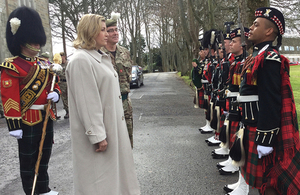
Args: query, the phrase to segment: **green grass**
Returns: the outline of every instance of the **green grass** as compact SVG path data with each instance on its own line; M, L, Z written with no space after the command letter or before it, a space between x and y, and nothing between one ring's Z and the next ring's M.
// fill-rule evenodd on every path
M297 113L298 119L298 123L300 127L300 65L296 65L298 66L291 66L290 69L290 79L293 91L294 97L296 104ZM186 84L190 86L193 90L194 89L194 85L191 82L191 78L188 77L190 76L181 76L181 72L177 72L178 76L182 78Z
M181 76L181 72L177 72L177 75L183 79L183 81L193 89L194 89L194 84L190 81L192 81L190 77L188 76Z

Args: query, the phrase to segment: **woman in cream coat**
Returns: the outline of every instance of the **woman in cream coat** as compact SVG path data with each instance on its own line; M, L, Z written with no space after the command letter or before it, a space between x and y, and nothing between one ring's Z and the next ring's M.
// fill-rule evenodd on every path
M74 189L75 195L139 195L140 191L134 165L133 157L125 121L117 73L115 72L109 56L99 50L102 46L106 45L108 35L106 31L105 19L102 16L93 14L87 14L82 17L77 27L77 38L74 42L74 47L77 49L72 58L66 70L66 77L68 84L68 97L70 113L70 124L72 140L74 179Z

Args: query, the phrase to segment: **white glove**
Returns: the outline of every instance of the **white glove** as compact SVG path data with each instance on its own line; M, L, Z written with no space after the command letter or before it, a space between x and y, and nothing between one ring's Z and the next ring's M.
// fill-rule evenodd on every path
M61 65L59 64L58 64L55 63L51 65L53 66L52 69L55 73L56 72L61 72L63 69Z
M266 156L272 153L273 149L273 147L258 145L257 146L257 150L259 159L264 156Z
M18 139L22 139L23 132L22 129L17 129L19 130L14 130L9 132L10 135Z
M53 102L57 102L59 100L59 96L56 92L52 92L47 95L47 100L51 99Z

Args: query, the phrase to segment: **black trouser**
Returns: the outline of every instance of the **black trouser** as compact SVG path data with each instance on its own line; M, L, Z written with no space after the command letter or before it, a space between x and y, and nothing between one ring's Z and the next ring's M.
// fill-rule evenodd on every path
M23 188L26 195L30 195L32 190L34 176L35 174L35 165L37 161L39 151L39 147L42 133L43 121L33 126L29 126L22 123L23 138L18 140L19 151L20 171L22 182ZM41 158L35 191L37 194L49 192L50 190L48 186L49 184L49 177L47 172L49 160L51 155L53 140L53 121L49 118L47 125L45 138L42 153L42 158Z

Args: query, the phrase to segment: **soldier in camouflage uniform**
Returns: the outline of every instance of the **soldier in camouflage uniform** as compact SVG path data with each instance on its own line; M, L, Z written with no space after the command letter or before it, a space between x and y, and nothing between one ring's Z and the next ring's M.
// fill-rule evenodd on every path
M66 119L70 118L69 117L68 101L67 84L65 74L65 72L68 62L66 58L66 56L64 52L60 52L60 53L62 60L61 67L62 65L63 70L58 74L60 79L59 86L61 90L62 94L61 93L61 98L63 102L63 107L66 112L65 116L63 117Z
M114 19L109 19L106 21L107 31L109 36L108 37L107 45L102 50L111 56L112 62L114 68L118 74L121 93L122 97L124 113L128 131L131 144L133 148L133 127L132 106L131 101L129 97L131 76L132 65L132 61L130 57L130 52L125 48L118 45L117 44L119 40L119 35L117 27L117 18L111 17Z

